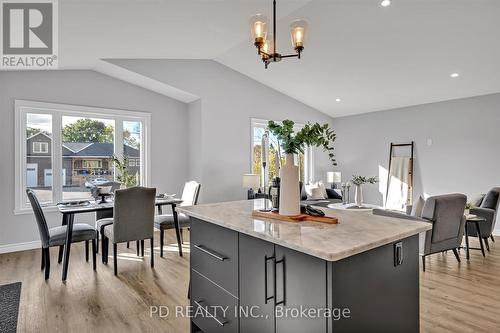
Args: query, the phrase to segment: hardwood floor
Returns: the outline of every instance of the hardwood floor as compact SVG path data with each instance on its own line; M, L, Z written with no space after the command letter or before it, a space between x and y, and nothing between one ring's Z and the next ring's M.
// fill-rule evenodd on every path
M61 282L62 266L57 264L57 249L51 249L51 279L46 283L40 270L40 250L27 251L0 255L0 284L19 281L23 282L17 332L189 332L189 319L171 315L162 319L157 315L150 316L150 306L167 306L172 311L179 305L188 305L186 295L188 284L189 249L187 241L184 248L184 257L179 257L176 250L174 233L167 231L165 258L159 258L159 247L155 248L155 269L149 267L149 247L145 248L145 258L136 258L134 242L129 250L123 245L119 245L118 277L114 277L112 265L105 266L98 261L97 272L93 272L91 263L85 263L83 242L72 247L68 280L65 284ZM461 251L462 263L458 264L451 251L444 254L436 254L427 258L426 273L421 272L421 332L435 333L448 332L500 332L500 241L491 245L491 251L484 259L478 251L471 251L471 261L465 261L465 250ZM474 239L471 246L477 245Z

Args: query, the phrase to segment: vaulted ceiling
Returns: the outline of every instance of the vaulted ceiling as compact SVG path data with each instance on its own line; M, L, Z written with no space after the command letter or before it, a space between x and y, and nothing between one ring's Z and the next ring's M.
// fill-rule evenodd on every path
M340 116L492 93L500 92L500 0L393 0L390 6L382 7L379 0L278 0L278 48L283 54L292 51L288 30L289 23L296 18L305 18L309 23L309 33L302 60L291 59L272 65L266 71L259 61L249 36L248 17L260 11L271 17L271 0L99 0L60 0L60 68L92 68L99 58L159 58L182 59L214 59L227 66L332 116ZM460 77L450 78L451 73L458 73Z

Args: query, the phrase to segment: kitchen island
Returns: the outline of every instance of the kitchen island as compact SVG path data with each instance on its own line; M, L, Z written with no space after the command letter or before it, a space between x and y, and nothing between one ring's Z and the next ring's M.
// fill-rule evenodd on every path
M192 332L263 332L357 332L419 332L419 287L418 234L430 229L432 224L373 215L368 211L353 211L322 208L328 216L336 216L340 224L308 222L295 223L252 217L252 210L263 208L263 199L249 201L240 201L182 207L177 210L191 217L191 278Z

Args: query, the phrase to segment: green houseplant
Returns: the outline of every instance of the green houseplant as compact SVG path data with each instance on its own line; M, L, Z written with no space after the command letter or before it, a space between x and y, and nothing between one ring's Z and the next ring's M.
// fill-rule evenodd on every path
M286 155L285 160L285 164L280 171L280 200L279 213L282 215L292 216L300 214L299 173L299 169L294 162L294 154L304 153L306 148L310 146L321 147L328 153L329 158L334 166L337 165L333 151L333 143L336 139L336 135L329 125L316 123L312 124L308 123L301 129L295 133L294 128L295 123L290 120L284 120L281 124L273 121L268 121L268 129L278 140L279 144Z

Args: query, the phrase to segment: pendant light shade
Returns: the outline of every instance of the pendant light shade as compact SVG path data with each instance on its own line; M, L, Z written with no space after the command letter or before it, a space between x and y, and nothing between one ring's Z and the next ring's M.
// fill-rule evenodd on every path
M265 40L267 35L268 21L267 17L261 14L257 14L252 17L251 18L249 22L250 24L251 33L254 40L256 46L262 46Z
M290 28L292 43L293 46L295 50L303 50L304 46L305 36L307 32L308 24L305 20L299 19L301 20L296 20L291 23Z
M273 0L273 9L272 32L274 36L267 33L269 24L267 17L261 14L257 14L250 18L250 24L251 34L254 41L254 45L257 49L257 52L263 62L266 69L270 63L275 63L287 58L296 58L300 59L304 48L305 34L307 33L308 23L303 20L297 20L293 21L290 27L293 48L296 53L290 54L283 54L277 51L277 45L280 45L277 40L277 23L276 0Z

